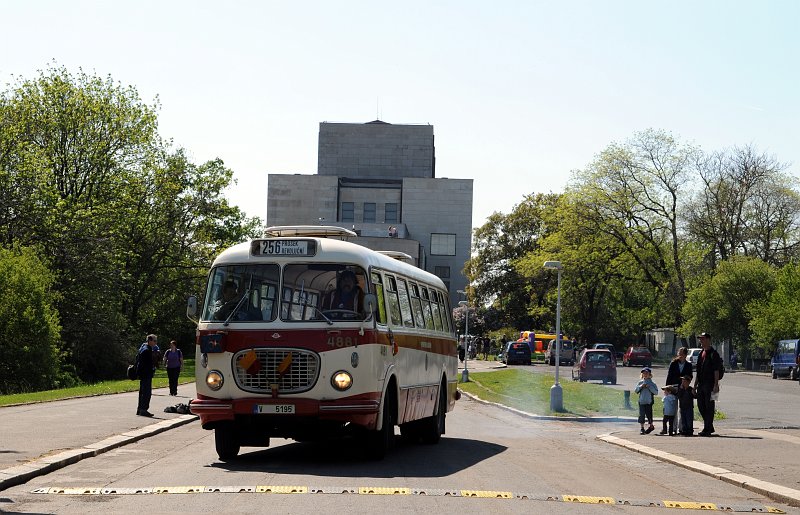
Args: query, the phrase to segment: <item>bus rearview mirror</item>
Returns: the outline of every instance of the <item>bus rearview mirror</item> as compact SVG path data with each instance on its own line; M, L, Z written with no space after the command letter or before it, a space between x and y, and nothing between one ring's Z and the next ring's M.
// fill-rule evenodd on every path
M364 305L366 309L367 313L371 314L375 312L377 307L377 299L376 295L372 293L369 293L364 295Z
M197 311L197 298L194 296L189 296L187 302L187 308L186 313L188 318L193 319L195 318Z

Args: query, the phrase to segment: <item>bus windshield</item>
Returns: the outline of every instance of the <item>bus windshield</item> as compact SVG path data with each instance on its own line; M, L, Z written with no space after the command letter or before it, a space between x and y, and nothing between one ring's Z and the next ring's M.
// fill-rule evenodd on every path
M214 268L211 273L206 293L202 319L206 321L239 322L270 322L279 317L283 322L314 321L331 323L337 320L362 320L366 318L364 307L364 295L367 290L366 276L362 267L337 263L292 263L284 266L282 281L279 265L274 263L247 265L227 265Z

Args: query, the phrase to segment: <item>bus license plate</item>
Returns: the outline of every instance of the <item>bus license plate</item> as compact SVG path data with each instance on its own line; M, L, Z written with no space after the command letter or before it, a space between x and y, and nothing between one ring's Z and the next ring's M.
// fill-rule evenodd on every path
M295 414L295 405L289 404L270 404L268 405L260 404L254 406L254 413L259 414Z

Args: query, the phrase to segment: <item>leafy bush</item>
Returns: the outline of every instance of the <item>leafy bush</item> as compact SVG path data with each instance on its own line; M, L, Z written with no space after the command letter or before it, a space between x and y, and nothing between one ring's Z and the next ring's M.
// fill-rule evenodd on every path
M68 382L67 378L60 377L60 357L58 349L60 328L58 316L53 304L55 295L51 289L55 278L34 248L0 249L0 336L0 393L12 393L51 388L62 382Z

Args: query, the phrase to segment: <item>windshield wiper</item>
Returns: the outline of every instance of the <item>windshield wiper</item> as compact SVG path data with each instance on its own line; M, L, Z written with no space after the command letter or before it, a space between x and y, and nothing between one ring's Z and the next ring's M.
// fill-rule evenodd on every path
M239 301L224 322L222 326L228 326L231 319L238 311L243 304L245 300L247 300L251 292L248 288L244 293Z

